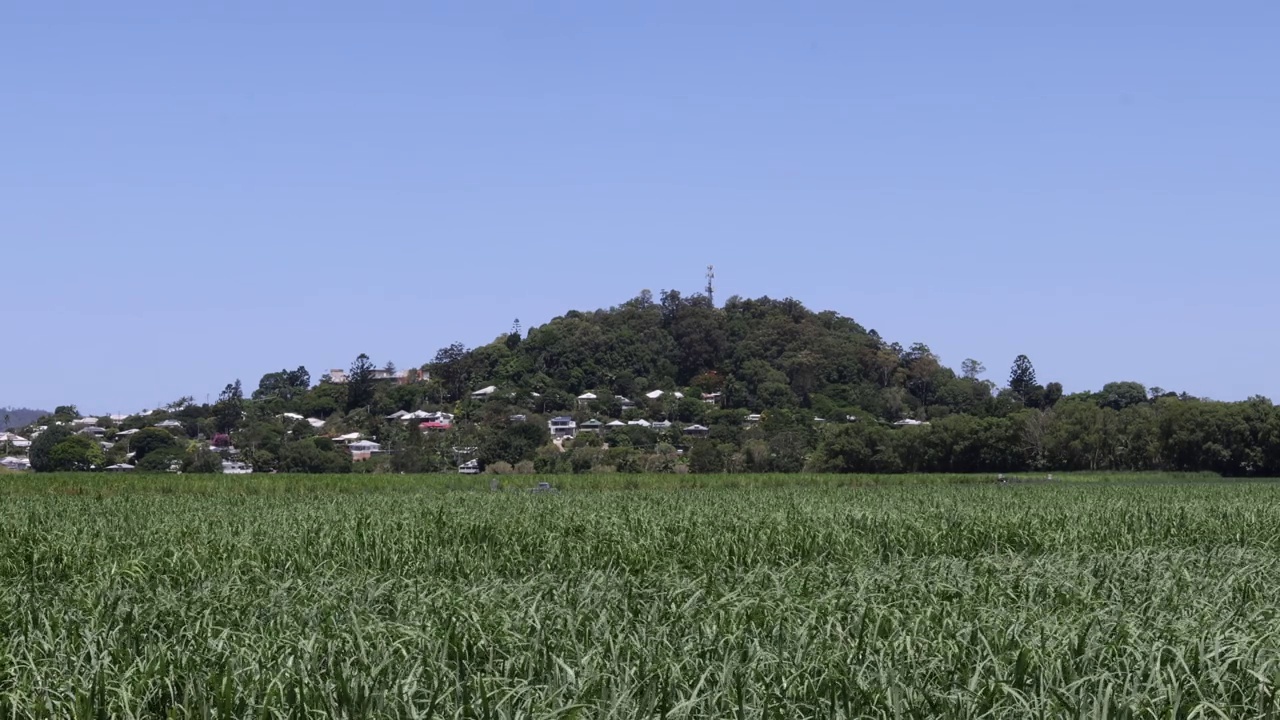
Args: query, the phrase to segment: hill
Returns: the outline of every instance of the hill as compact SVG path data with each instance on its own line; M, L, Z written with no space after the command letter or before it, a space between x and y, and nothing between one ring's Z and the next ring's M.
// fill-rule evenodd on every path
M23 427L32 423L39 418L51 414L47 411L21 408L4 407L0 409L0 430L14 429Z
M1013 358L1005 383L991 382L982 363L968 358L952 370L923 342L903 347L837 312L811 310L795 299L731 297L719 308L706 296L646 292L609 309L571 311L525 333L504 333L478 348L449 345L420 367L403 373L360 355L348 371L312 384L306 368L266 373L247 398L239 380L229 383L216 404L198 405L185 400L158 414L128 419L117 426L104 419L105 439L170 418L180 439L204 438L237 448L238 456L260 470L304 472L371 470L402 472L452 471L466 458L499 472L923 472L998 473L1069 471L1201 471L1232 475L1280 475L1280 411L1265 397L1232 403L1208 401L1126 380L1106 384L1098 391L1064 395L1061 384L1040 382L1029 357ZM147 461L162 469L181 459L191 467L219 467L190 448L209 448L207 443L164 443ZM106 447L105 463L122 462L137 438ZM352 435L377 439L368 456L347 452ZM72 463L75 452L56 455ZM79 464L96 464L87 453Z

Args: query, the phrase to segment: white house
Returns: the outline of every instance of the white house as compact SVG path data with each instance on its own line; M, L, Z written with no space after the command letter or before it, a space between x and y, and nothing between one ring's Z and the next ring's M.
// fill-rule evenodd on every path
M281 418L292 421L299 421L305 419L302 415L295 413L289 412L285 412L280 415Z
M750 424L759 423L762 419L762 415L758 413L753 413L748 415L744 418L744 422Z
M635 408L635 402L624 396L620 395L615 395L615 400L620 404L620 409L624 411Z
M403 420L408 419L412 414L403 410L399 410L389 415L385 416L385 419L392 420Z
M381 452L381 447L379 443L367 440L360 440L349 444L348 447L353 453L366 453Z
M706 436L710 430L707 427L695 424L685 427L683 431L685 435L694 436Z
M320 428L325 427L326 421L316 418L307 418L306 421L314 428Z
M358 432L353 432L347 434L338 436L333 438L333 442L338 442L349 443L359 441L363 436Z
M121 431L116 434L116 437L128 437L138 433L141 430L137 429L131 429L127 430Z
M99 418L95 417L83 417L74 420L70 423L74 426L81 427L86 427L95 425L99 422Z
M646 397L650 399L658 399L665 395L665 391L658 389L660 390L654 390L648 393L646 393Z
M105 467L106 470L116 472L123 472L135 470L135 466L127 463L120 463Z
M929 425L928 422L911 419L903 419L893 423L894 426L904 427L909 426L914 426Z
M119 423L124 421L128 419L129 415L119 414L113 414L109 416L110 420L115 423Z
M651 424L651 429L658 431L666 430L670 429L673 425L672 421L666 420L661 421L656 421Z
M490 385L470 393L471 399L478 401L487 399L490 396L497 391L497 386Z
M458 467L458 472L464 474L478 474L480 470L479 460L472 459L462 463Z
M711 393L705 393L701 395L701 398L704 403L711 404L719 404L722 398L722 393L718 392Z
M252 467L245 463L233 461L223 461L221 465L223 474L251 474L253 471Z
M87 435L99 438L103 437L107 432L104 428L96 426L83 427L78 432L78 434Z
M651 427L652 423L644 419L637 419L635 420L628 421L628 425L644 427Z
M0 458L0 466L10 470L26 470L30 469L30 462L28 458L10 457Z
M598 395L588 392L577 397L577 405L580 407L586 407L592 402L598 399Z
M156 424L155 427L164 428L182 428L183 426L181 422L177 420L173 419L168 419Z
M553 438L571 438L576 436L577 432L577 425L573 418L567 416L553 417L548 422L548 428Z
M619 420L614 420L606 424L606 427L615 428L626 427L626 423Z

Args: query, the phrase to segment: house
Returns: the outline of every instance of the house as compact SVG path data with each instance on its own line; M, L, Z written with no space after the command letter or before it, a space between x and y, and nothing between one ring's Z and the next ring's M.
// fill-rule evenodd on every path
M110 465L105 468L107 471L118 472L125 472L134 470L136 466L125 463L117 463L119 464Z
M28 443L27 439L20 436L14 433L4 432L0 432L0 444L10 443L16 447L20 447L19 443Z
M903 427L914 426L929 425L930 423L924 421L920 421L912 419L903 419L893 423L894 426Z
M462 463L458 467L458 472L462 474L477 474L481 472L479 461L476 459L472 459Z
M614 420L606 424L606 427L615 428L626 427L626 423L619 420Z
M665 391L658 389L660 390L654 390L648 393L646 393L646 397L654 400L659 399L665 395Z
M278 416L286 420L293 421L300 421L304 419L302 415L295 413L289 412L285 412Z
M590 403L598 399L597 395L590 392L577 396L577 404L579 408L584 408L590 405Z
M327 373L327 378L329 382L341 384L346 383L348 379L346 371L342 369L332 369Z
M490 385L475 391L470 394L471 399L475 401L482 401L486 399L497 391L497 386Z
M619 404L621 410L624 411L635 408L636 406L635 402L624 396L619 395L615 395L615 399Z
M748 424L752 424L759 423L762 419L762 415L758 413L753 413L748 415L744 418L744 422Z
M628 425L634 426L638 426L647 428L651 427L652 423L644 419L637 419L635 420L628 421Z
M353 432L343 435L337 436L333 438L333 442L349 443L359 441L363 436L358 432Z
M684 428L683 432L685 435L697 437L704 437L708 435L709 429L703 425L694 424Z
M306 421L314 428L323 428L327 421L315 418L307 418Z
M87 435L99 438L103 437L107 432L104 428L96 426L83 427L78 432L78 434Z
M251 474L253 471L252 467L245 463L234 461L223 461L221 464L223 474Z
M374 453L381 452L381 447L378 443L367 440L363 440L351 443L347 447L350 452L353 461L358 461L367 460Z
M116 437L128 437L138 433L141 430L137 429L131 429L127 430L121 431L116 434Z
M718 392L711 393L705 393L701 394L701 399L704 403L711 404L719 404L722 399L722 393Z
M576 436L577 432L577 425L573 418L567 416L553 417L548 422L548 427L553 438L571 438Z
M424 432L439 431L444 431L448 430L452 427L450 424L438 421L427 421L419 424L419 429Z
M168 419L154 425L155 427L168 429L173 428L180 429L184 427L180 421L173 419Z
M527 421L527 416L524 414L513 414L515 415L510 415L508 419L510 423L522 423Z
M404 420L408 419L412 413L403 410L399 410L389 415L385 416L385 419L392 420Z
M590 432L598 434L602 431L604 424L597 419L592 419L583 423L578 427L585 432Z
M673 425L672 421L666 420L653 422L650 426L652 430L661 431L669 430Z
M111 414L108 419L114 423L120 423L128 419L129 415L119 414Z
M70 423L74 426L79 427L86 427L95 425L99 422L99 418L95 417L83 417L74 420Z
M30 469L30 462L28 458L22 457L5 457L0 459L0 466L10 470L20 471Z

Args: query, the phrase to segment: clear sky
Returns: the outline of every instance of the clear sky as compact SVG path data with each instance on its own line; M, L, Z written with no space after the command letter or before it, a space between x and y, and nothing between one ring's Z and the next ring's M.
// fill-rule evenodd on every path
M813 309L834 309L902 344L925 341L950 365L978 357L1002 384L1014 355L1028 353L1042 382L1061 381L1070 393L1123 379L1228 400L1262 393L1279 400L1276 274L1280 256L1280 3L1259 1L925 2L334 2L95 2L8 3L0 14L0 278L6 320L0 338L0 405L78 404L86 412L128 412L191 394L201 401L238 377L252 390L262 373L303 364L316 376L365 352L377 363L418 366L449 341L483 344L518 320L527 328L570 310L615 305L645 289L699 291L706 264L717 267L717 296L794 296Z

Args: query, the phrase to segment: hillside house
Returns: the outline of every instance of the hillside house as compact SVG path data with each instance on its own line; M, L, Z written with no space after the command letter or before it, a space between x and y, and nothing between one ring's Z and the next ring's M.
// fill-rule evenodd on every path
M78 434L89 436L97 438L101 438L106 435L106 430L104 428L96 426L83 427L78 432Z
M99 418L95 417L83 417L71 421L71 425L78 427L83 427L94 426L99 422Z
M490 385L470 393L470 396L473 401L482 401L487 399L492 395L497 392L497 387L493 385Z
M577 432L577 425L572 417L564 416L551 418L548 422L549 431L553 438L572 438L576 436Z
M136 466L125 463L118 463L106 467L105 470L113 472L126 472L134 470Z
M683 431L684 435L694 437L706 437L709 433L709 428L697 424L696 424L685 427Z
M669 420L655 421L650 426L652 430L659 431L666 431L673 427L673 423Z
M598 419L592 419L582 423L579 427L579 429L584 432L589 432L599 434L605 425Z
M588 392L577 397L577 406L580 408L584 408L589 407L590 404L598 399L598 395Z
M168 419L154 425L155 427L167 429L182 429L183 425L180 421L173 419Z
M618 403L621 410L625 412L627 410L633 409L636 407L636 403L625 396L619 395L615 395L615 399Z
M378 443L367 440L363 440L351 443L347 446L351 454L353 461L358 461L367 460L372 454L381 452L381 447Z

